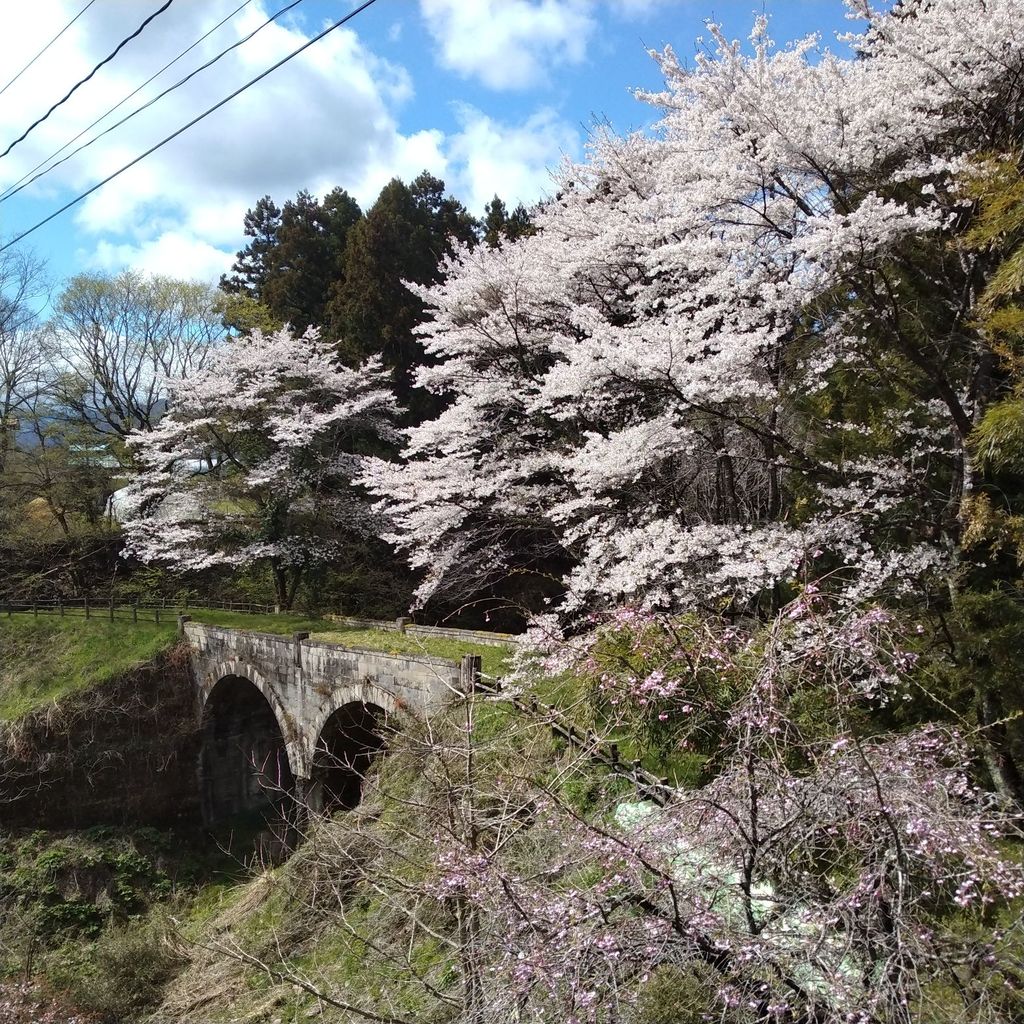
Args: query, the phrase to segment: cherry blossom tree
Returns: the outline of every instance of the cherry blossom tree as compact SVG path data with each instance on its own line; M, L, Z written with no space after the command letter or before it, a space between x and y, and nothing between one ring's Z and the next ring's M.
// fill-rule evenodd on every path
M739 611L778 603L798 575L831 572L855 600L877 592L909 593L958 556L960 499L979 479L967 442L977 415L997 390L990 347L972 322L972 303L992 261L963 240L974 202L964 187L964 169L977 154L1013 149L1024 48L1024 9L1015 0L939 0L882 10L850 4L867 23L853 60L823 50L816 36L779 51L759 18L748 50L711 26L708 48L687 68L669 50L655 55L667 80L664 92L643 96L664 116L654 136L596 134L588 162L562 168L559 196L536 213L537 235L495 248L462 249L447 263L442 284L417 290L432 312L421 333L437 365L420 371L420 384L451 399L441 417L410 432L407 466L374 465L367 478L395 522L394 537L427 572L420 598L531 564L555 546L574 566L565 579L568 609L633 601L668 608L728 602Z
M342 365L314 328L297 337L286 328L267 336L258 331L229 340L194 374L168 381L169 411L153 430L131 434L128 447L139 469L121 512L129 554L189 570L220 564L240 566L262 563L270 566L279 605L290 607L306 569L338 558L348 537L361 537L379 528L359 488L352 483L368 453L398 439L393 423L398 409L377 361L371 359L355 370Z
M552 565L553 551L570 563L562 607L534 626L559 638L544 667L567 670L572 714L590 727L581 744L526 753L565 713L534 698L535 718L487 719L514 692L463 695L456 712L413 735L415 792L366 791L375 813L320 835L334 888L316 907L347 925L353 943L420 985L439 1014L467 1020L637 1021L648 988L661 972L696 994L690 1018L742 1024L908 1024L922 1021L1008 1023L1022 1016L1020 810L1005 762L974 757L994 736L995 715L947 705L928 689L938 644L948 655L950 630L914 627L933 602L940 621L982 563L963 548L963 498L989 482L972 443L976 423L1009 387L976 313L999 259L969 231L978 211L971 183L989 153L1019 169L1024 7L1018 0L927 0L876 10L857 0L850 11L867 21L852 60L823 51L815 37L778 51L760 19L747 48L715 29L692 69L661 52L666 90L647 97L664 115L655 135L595 135L588 161L563 168L558 196L535 214L537 233L500 246L457 250L438 285L415 289L432 313L421 332L433 362L417 381L449 401L440 416L407 432L406 463L366 462L363 475L387 516L387 531L425 574L420 599ZM688 770L651 793L607 786L593 755L619 738ZM382 936L346 912L355 886L407 929ZM440 967L413 954L425 933L446 952ZM365 1003L360 1016L398 1019L398 1009ZM577 630L569 644L557 636L567 618Z
M872 734L872 711L903 698L914 684L915 654L903 647L899 622L880 608L837 614L834 602L811 592L786 607L764 627L695 630L691 622L641 611L619 612L570 658L580 673L592 675L605 699L597 735L613 731L627 708L664 721L677 742L708 754L701 783L667 789L664 807L623 795L606 816L574 806L559 783L564 766L533 797L532 828L521 827L520 842L542 850L543 868L530 872L503 851L513 840L504 834L471 846L451 829L438 837L438 896L466 898L485 924L487 999L495 1020L514 1013L534 1019L619 1020L660 968L701 979L707 1003L692 1015L732 1021L869 1022L1011 1019L1021 1006L1016 951L1022 937L1013 904L1024 896L1024 869L1008 840L1020 842L1019 818L970 781L970 748L956 730L928 726L897 735ZM513 808L526 780L511 777L489 805ZM626 647L608 648L609 635L628 640Z

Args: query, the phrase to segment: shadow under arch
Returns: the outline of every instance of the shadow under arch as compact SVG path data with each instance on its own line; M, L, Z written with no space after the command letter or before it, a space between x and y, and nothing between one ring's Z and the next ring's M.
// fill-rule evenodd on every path
M362 798L364 780L374 758L385 751L387 736L394 726L393 717L380 705L359 699L352 699L338 706L325 717L316 739L306 803L311 812L325 814L340 810L350 810L359 804Z
M210 827L230 823L242 826L249 825L256 831L269 825L275 826L288 818L294 800L295 780L279 718L261 687L244 675L228 674L221 677L209 692L204 703L201 722L200 795L204 823Z

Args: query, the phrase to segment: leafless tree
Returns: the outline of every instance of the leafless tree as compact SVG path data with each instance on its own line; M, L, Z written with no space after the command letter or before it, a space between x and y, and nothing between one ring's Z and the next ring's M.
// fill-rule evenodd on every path
M40 337L37 330L40 308L46 301L45 265L28 251L13 249L0 254L0 474L4 469L8 455L18 430L18 414L39 394L43 380L43 360Z
M64 410L84 426L121 440L134 428L152 429L164 409L164 380L185 375L200 367L224 333L215 290L201 283L125 271L117 275L83 274L72 279L58 298L55 313L47 328L47 351L58 374L55 384L55 397Z

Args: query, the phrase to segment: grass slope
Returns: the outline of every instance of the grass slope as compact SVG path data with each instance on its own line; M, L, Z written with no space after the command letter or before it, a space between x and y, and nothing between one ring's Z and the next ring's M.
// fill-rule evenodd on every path
M68 695L102 684L150 660L174 641L175 627L171 624L106 622L98 619L40 617L37 621L29 614L0 619L0 721L16 719L37 708Z
M164 988L185 965L169 940L172 914L201 919L202 899L211 900L209 895L236 888L239 881L252 875L198 833L180 833L141 827L99 826L76 832L0 832L0 1020L5 1024L73 1024L132 1024L143 1019Z

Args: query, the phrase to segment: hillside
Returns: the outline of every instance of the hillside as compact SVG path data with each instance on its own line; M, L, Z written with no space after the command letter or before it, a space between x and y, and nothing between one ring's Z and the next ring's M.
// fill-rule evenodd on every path
M6 894L7 913L0 916L0 946L8 950L8 970L14 969L27 918L45 925L48 936L37 952L36 971L88 1020L149 1020L166 1024L216 1024L240 1021L348 1021L349 1005L396 1019L440 1020L464 997L459 915L431 858L440 836L463 839L463 827L479 829L479 839L508 843L506 862L511 870L530 870L551 838L536 820L536 807L502 792L516 779L549 786L581 810L597 807L617 792L628 798L629 786L603 781L552 735L547 723L529 720L490 700L475 710L476 758L467 776L464 710L457 708L419 729L399 735L366 782L363 802L355 812L311 823L296 854L280 865L241 862L197 847L152 830L95 829L71 836L35 834L0 842L0 894ZM469 782L474 795L451 820L452 802Z
M527 661L499 692L480 691L386 733L387 752L371 762L357 807L322 818L295 807L257 833L231 830L212 845L197 826L191 693L173 646L113 680L74 690L9 727L8 737L40 753L34 777L46 799L10 802L7 819L28 801L38 823L51 812L66 828L49 833L9 827L0 839L0 945L8 979L29 971L41 989L103 1023L216 1024L366 1019L441 1023L468 1013L497 1021L528 1005L531 1019L584 1013L598 1000L629 1024L689 1024L719 1013L724 992L798 985L801 1000L841 1014L879 989L864 984L891 955L891 921L858 893L901 893L901 938L919 942L916 992L936 1024L962 1021L963 1008L982 1001L1007 1021L1021 1008L1015 989L988 980L1019 976L1024 852L1011 821L957 773L957 733L940 723L901 724L853 680L881 655L870 646L887 627L873 619L850 622L850 643L825 650L808 641L817 626L794 611L785 629L722 638L693 632L693 620L615 619L552 675ZM64 663L87 665L97 637L76 650L74 640L86 624L13 622L13 637L64 636ZM66 830L84 814L131 816L120 828ZM758 693L771 679L777 725L766 731ZM991 971L978 973L963 958L981 942ZM699 670L670 668L666 650ZM844 722L857 722L855 746L843 737ZM748 1024L758 1016L736 1011L728 1024ZM671 780L653 793L649 771Z
M54 1021L64 1021L70 1005L85 1013L80 1020L136 1021L190 959L167 915L177 913L195 925L255 880L264 879L252 835L227 833L214 840L200 828L195 772L198 747L191 681L172 615L160 624L126 618L18 614L0 619L0 657L4 666L0 726L6 756L0 790L0 1006L28 1021L52 1012ZM464 653L482 653L489 671L500 671L506 651L437 637L419 637L290 616L257 616L206 609L189 609L194 619L222 626L288 634L301 629L328 641L391 652L428 653L457 659ZM27 971L34 980L26 988L15 981Z

